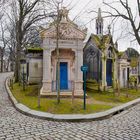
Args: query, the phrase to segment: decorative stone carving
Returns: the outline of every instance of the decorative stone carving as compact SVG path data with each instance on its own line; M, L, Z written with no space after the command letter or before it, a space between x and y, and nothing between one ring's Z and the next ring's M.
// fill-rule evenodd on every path
M75 87L74 92L75 96L82 96L83 90L83 74L80 69L80 68L83 64L83 42L85 38L86 34L81 30L79 30L75 24L68 18L68 10L64 7L60 12L61 18L60 16L59 36L58 44L59 52L59 56L60 64L65 63L67 68L67 77L68 81L65 82L69 85L68 86L65 90L65 93L69 91L72 91L70 83L74 83ZM55 25L54 27L55 22L47 29L41 32L41 35L44 40L42 41L44 42L43 47L44 48L43 53L43 80L43 86L41 90L41 94L44 95L54 95L54 89L56 92L56 66L57 62L56 47L56 36L57 34ZM60 67L61 69L60 72L64 72L66 71L62 69L62 67ZM48 48L50 49L45 49Z
M60 11L60 18L59 31L59 35L60 39L75 39L73 40L77 39L84 40L86 35L86 34L87 33L82 30L78 29L78 26L74 25L76 24L72 22L68 17L68 11L64 6ZM56 32L56 27L53 23L51 26L40 33L41 37L44 38L56 38L57 33Z
M66 7L62 7L62 9L60 11L61 21L68 21L69 20L68 17L69 10L66 9Z

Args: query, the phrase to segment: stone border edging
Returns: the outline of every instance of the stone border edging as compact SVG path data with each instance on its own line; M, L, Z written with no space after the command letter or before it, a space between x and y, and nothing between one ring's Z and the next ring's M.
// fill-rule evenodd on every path
M17 101L12 94L9 88L8 83L8 79L10 78L7 78L5 82L5 85L9 98L11 101L13 105L16 109L17 110L22 113L29 116L37 118L46 120L63 121L75 122L88 121L101 120L106 119L125 110L139 103L140 103L140 98L134 100L119 106L113 108L105 111L103 112L88 114L85 115L81 114L68 114L64 115L58 114L53 114L45 112L37 111L33 110L22 104Z

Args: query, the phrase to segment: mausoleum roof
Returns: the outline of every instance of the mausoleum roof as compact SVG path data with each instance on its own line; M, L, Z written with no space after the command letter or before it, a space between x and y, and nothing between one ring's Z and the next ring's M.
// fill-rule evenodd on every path
M52 38L56 39L57 35L57 33L56 26L58 26L59 32L59 39L78 39L83 40L85 39L87 30L85 29L83 29L83 30L78 27L78 25L77 25L72 21L69 19L68 14L69 11L68 11L65 7L61 9L60 12L60 20L58 21L54 20L56 21L52 22L48 28L44 29L40 32L40 34L42 38Z
M90 41L94 44L100 49L106 49L110 43L113 47L114 45L113 40L111 35L109 34L104 35L100 36L100 35L91 34L91 35L88 40L85 46L86 48L88 44L89 41L90 43ZM114 48L118 53L118 51L114 46Z

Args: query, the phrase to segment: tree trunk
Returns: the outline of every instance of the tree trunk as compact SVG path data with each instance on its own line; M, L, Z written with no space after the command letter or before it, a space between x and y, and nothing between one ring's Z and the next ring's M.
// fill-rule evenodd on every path
M19 82L20 78L20 49L18 49L17 52L15 64L15 82ZM19 48L19 47L18 46L18 48Z
M3 55L4 52L2 48L1 50L1 72L3 72L3 60L4 62L3 58L4 54Z
M1 72L3 72L3 55L1 55Z

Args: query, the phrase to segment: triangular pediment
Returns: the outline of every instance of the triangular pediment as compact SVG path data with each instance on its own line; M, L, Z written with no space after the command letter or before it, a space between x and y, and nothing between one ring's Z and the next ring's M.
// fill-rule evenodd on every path
M121 57L121 59L128 59L128 57L126 53L124 52Z
M42 38L52 38L56 39L58 37L60 39L66 40L68 39L72 40L70 39L77 39L84 40L86 36L86 30L84 31L78 28L78 27L74 22L70 20L68 16L69 10L67 10L64 6L63 8L59 10L59 16L60 20L56 20L52 23L50 24L49 28L46 29L41 32L40 34Z
M59 27L59 38L62 39L77 39L84 40L86 36L86 33L83 31L82 31L75 26L69 23L61 23ZM53 24L52 26L49 26L51 27L41 32L41 36L44 38L55 38L57 37L57 33L56 28Z

